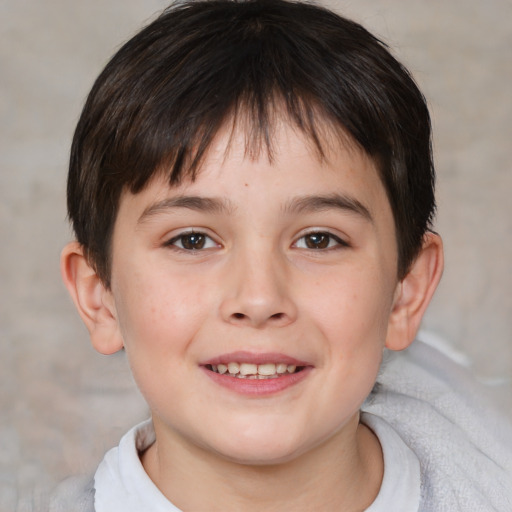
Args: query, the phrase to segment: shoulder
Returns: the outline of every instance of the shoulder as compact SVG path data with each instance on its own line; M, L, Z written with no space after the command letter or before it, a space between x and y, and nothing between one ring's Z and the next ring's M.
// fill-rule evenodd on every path
M50 502L49 512L94 512L94 481L92 476L82 476L78 477L72 477L65 480L59 484L52 494Z
M392 510L396 512L407 512L419 510L421 495L421 479L420 464L417 457L393 428L383 419L370 413L362 413L361 421L369 427L377 437L381 445L384 462L384 473L378 496L372 504L365 512L380 512Z
M375 389L362 409L383 418L412 450L421 462L422 498L427 510L473 511L488 510L506 511L512 509L512 430L509 423L493 410L481 385L473 378L468 369L428 344L417 341L403 353L390 354L384 364Z

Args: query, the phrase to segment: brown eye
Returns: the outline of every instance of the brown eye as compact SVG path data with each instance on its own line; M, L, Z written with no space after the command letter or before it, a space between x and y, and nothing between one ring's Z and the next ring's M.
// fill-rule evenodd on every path
M201 234L197 233L190 233L192 234L183 235L181 238L182 248L189 250L195 250L202 249L205 244L205 236Z
M311 232L302 236L294 245L298 248L305 249L319 250L332 249L339 247L348 247L348 244L338 237L331 233L318 231L319 232Z
M212 248L218 245L208 236L203 233L190 232L188 233L183 233L175 237L169 241L166 245L170 246L174 246L180 249L188 251L197 251Z
M329 247L330 239L331 238L328 234L324 233L312 233L304 237L305 241L306 247L310 249L324 249Z

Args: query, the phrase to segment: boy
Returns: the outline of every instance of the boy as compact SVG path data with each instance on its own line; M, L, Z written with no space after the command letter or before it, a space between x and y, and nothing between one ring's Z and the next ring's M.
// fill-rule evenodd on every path
M441 238L430 230L435 207L428 109L412 78L380 42L361 27L317 6L280 0L209 0L176 4L121 48L96 81L78 124L72 147L68 187L68 208L77 239L62 251L63 277L96 349L106 355L125 348L136 381L151 409L152 420L133 428L105 458L87 489L71 498L74 506L99 512L198 510L340 510L355 511L510 510L510 465L509 450L488 434L489 423L479 420L465 400L450 393L450 379L463 383L461 372L424 345L388 360L379 376L384 350L400 351L412 344L424 312L441 276L443 263ZM442 377L438 367L448 368L449 379Z

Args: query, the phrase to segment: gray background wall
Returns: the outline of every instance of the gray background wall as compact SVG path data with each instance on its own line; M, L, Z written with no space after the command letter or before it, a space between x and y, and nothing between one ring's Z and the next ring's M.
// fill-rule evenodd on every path
M71 238L65 218L65 178L69 144L82 102L97 73L119 44L167 3L159 0L91 0L84 2L65 0L0 0L0 507L0 511L42 510L48 487L72 472L91 471L106 449L114 445L125 430L148 413L132 382L123 355L104 357L93 352L83 328L60 281L58 266L60 248ZM424 323L426 327L443 336L471 357L476 375L485 379L509 379L512 374L512 187L512 98L512 3L508 0L345 0L330 1L330 5L356 19L385 39L410 68L430 101L434 120L439 206L437 229L445 239L446 269L441 287ZM510 387L496 391L497 402L512 416Z

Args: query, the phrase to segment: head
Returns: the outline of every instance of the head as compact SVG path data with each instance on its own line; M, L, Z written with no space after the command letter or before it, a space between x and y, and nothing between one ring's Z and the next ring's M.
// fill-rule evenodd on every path
M412 340L442 272L441 241L428 231L434 208L429 116L423 97L405 69L390 55L385 46L361 27L317 6L278 0L214 1L177 3L120 49L98 78L84 108L73 142L68 191L69 212L78 240L63 252L63 276L99 352L110 353L125 347L137 382L152 409L157 436L182 447L185 439L195 447L239 462L265 464L289 461L335 439L348 439L357 422L359 407L374 385L384 347L403 350ZM245 371L273 371L272 379L246 380L220 375L226 363L245 363ZM276 373L282 364L293 367L285 376ZM222 428L216 428L222 410Z
M108 287L111 273L111 239L123 191L140 192L155 175L164 174L171 185L195 177L215 135L226 124L236 125L245 131L248 154L266 151L272 158L274 125L282 115L299 130L322 156L325 150L322 132L326 126L334 128L374 161L391 206L395 222L398 253L397 276L404 277L419 250L434 213L434 171L431 154L429 113L422 95L405 68L391 56L385 45L360 26L319 7L303 3L264 0L252 1L209 0L176 3L120 49L97 79L86 103L73 139L68 185L68 209L75 233L90 262Z

